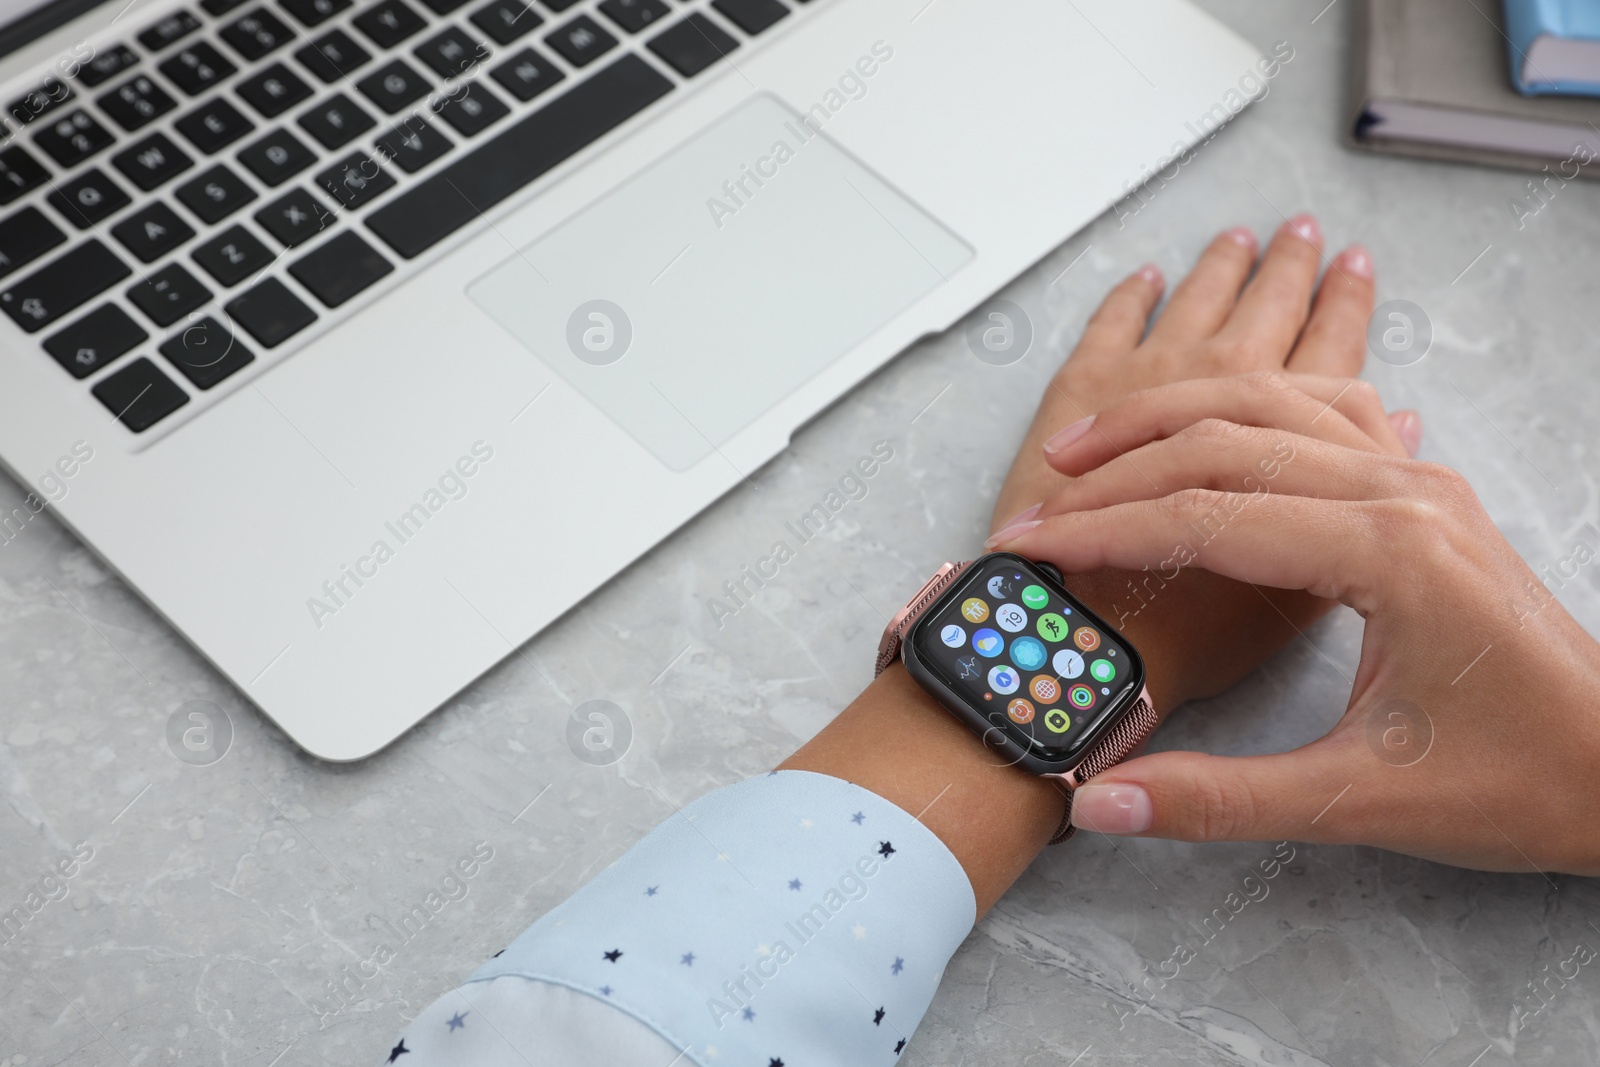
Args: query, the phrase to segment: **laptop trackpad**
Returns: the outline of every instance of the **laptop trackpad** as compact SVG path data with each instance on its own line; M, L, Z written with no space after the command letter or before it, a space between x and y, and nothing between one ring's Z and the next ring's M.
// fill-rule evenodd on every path
M685 470L947 278L973 257L968 245L768 94L754 97L469 286L470 298L671 469Z

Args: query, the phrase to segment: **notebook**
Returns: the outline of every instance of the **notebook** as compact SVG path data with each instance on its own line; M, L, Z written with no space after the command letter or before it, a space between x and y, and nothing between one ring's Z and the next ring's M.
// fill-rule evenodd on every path
M1600 3L1595 0L1503 0L1510 65L1516 88L1525 95L1562 94L1600 96Z

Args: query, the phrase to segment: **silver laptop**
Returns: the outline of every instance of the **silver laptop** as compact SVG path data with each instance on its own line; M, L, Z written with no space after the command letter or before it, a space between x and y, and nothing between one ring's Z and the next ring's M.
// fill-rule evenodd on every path
M302 747L332 761L376 752L786 446L792 431L919 337L945 328L1209 129L1258 53L1179 0L115 0L0 0L0 98L7 130L0 152L0 460ZM1 515L8 538L28 514Z

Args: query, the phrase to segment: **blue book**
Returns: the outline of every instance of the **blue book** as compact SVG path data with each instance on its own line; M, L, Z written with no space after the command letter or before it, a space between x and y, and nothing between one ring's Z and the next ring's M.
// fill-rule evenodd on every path
M1529 96L1550 94L1600 96L1600 0L1503 0L1512 82L1519 92Z

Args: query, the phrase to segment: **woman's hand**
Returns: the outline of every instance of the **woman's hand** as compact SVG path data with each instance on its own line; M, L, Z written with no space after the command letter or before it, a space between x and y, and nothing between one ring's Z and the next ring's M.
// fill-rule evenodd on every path
M1262 255L1251 232L1240 226L1215 238L1152 325L1150 318L1165 289L1160 271L1149 265L1117 285L1091 319L1076 349L1051 380L997 501L992 530L1050 513L1045 505L1069 484L1066 476L1046 463L1047 442L1070 426L1142 389L1179 381L1264 370L1354 377L1364 361L1366 324L1373 300L1373 264L1366 250L1354 246L1333 257L1320 283L1323 238L1314 218L1302 214L1282 225ZM1146 610L1138 594L1144 575L1106 571L1073 577L1071 588L1145 652L1155 704L1163 714L1185 700L1224 691L1332 605L1302 592L1261 591L1207 573L1187 571L1165 587L1161 600ZM1193 633L1192 620L1204 616L1214 624L1210 637ZM1401 450L1393 433L1381 428L1386 445Z
M1373 392L1362 383L1314 376L1258 375L1176 384L1139 393L1057 438L1051 465L1073 478L1050 499L1046 517L1009 532L1000 547L1057 563L1065 571L1148 568L1155 603L1165 594L1160 585L1196 567L1235 580L1342 601L1367 619L1363 650L1345 715L1325 737L1293 752L1237 759L1174 751L1143 756L1106 771L1076 792L1073 822L1089 830L1195 840L1298 840L1375 845L1439 861L1491 870L1551 870L1600 875L1600 646L1568 614L1499 533L1460 474L1405 457Z

